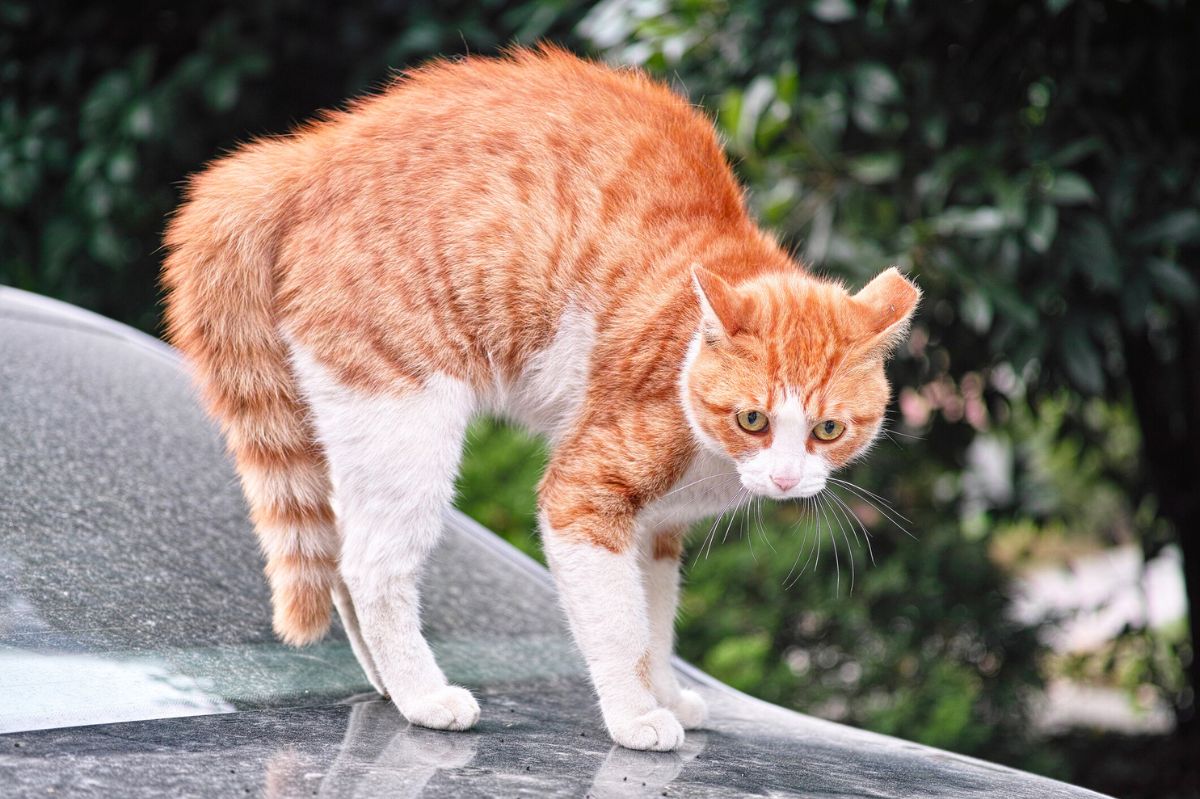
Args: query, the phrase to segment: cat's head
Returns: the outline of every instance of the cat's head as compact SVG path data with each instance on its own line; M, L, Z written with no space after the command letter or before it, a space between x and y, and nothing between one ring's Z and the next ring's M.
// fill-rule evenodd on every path
M744 486L754 494L780 499L812 496L822 491L830 474L866 452L880 431L890 392L884 369L885 359L906 334L921 291L891 267L854 295L839 285L799 273L770 273L733 286L714 273L697 267L694 272L694 286L701 311L700 329L689 353L682 378L683 405L691 427L703 445L732 459Z

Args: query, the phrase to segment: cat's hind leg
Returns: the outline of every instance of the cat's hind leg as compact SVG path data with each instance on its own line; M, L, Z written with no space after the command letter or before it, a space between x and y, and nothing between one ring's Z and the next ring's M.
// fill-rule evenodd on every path
M316 429L329 463L342 542L340 568L369 658L364 668L374 667L383 688L406 718L418 725L440 729L468 729L479 717L479 706L467 690L448 684L420 630L419 581L424 563L441 535L444 513L450 503L468 421L473 411L473 393L466 383L446 375L433 375L421 383L385 393L363 391L341 384L298 346L294 347L295 368L313 412Z
M370 652L363 637L359 620L347 587L339 575L332 591L332 597L353 652L370 684L381 696L388 697L387 693Z

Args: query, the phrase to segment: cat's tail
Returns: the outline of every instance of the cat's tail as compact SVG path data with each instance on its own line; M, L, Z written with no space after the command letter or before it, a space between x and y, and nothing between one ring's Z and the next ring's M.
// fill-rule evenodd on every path
M276 250L289 205L287 185L290 168L282 141L255 143L220 161L190 181L186 200L167 227L163 284L166 291L166 326L170 340L188 357L209 412L220 422L232 452L264 556L274 609L274 631L286 642L298 646L321 639L330 625L331 592L336 583L339 542L331 506L328 469L290 365L288 348L278 327L276 309Z

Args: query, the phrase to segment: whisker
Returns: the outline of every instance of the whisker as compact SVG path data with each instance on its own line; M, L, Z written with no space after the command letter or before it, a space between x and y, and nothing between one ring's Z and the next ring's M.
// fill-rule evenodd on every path
M913 524L911 520L904 516L884 499L852 483L834 478L830 478L834 483L849 490L859 499L872 507L909 536L916 540L916 538L896 517L909 524ZM881 508L872 498L877 500L885 506Z
M846 516L844 509L844 504L839 496L833 493L833 491L828 491L828 496L836 503L832 507L836 510L844 520ZM850 531L854 538L856 543L862 545L862 540L859 535L859 531L849 519L845 519L849 524Z
M726 513L732 505L734 500L730 500L717 516L705 539L705 541L701 548L705 553L705 560L708 557L707 552L711 551L711 544L715 537L715 532Z
M890 435L897 435L909 439L917 441L925 441L926 437L918 435L902 432L894 428L889 428L885 426L881 426L880 431Z
M722 543L726 542L733 522L737 517L740 501L734 504L734 506L730 515L725 529L722 536ZM739 497L740 499L740 492Z
M743 495L748 493L748 489L742 488L722 513L721 516L728 512L732 509L733 513L736 514ZM712 545L715 540L715 534L709 537L708 542L708 548L705 554L705 560L711 552ZM730 518L722 538L722 542L727 538L729 527L733 520L734 516L730 516ZM721 517L719 515L717 521L719 522ZM715 524L712 532L715 532Z
M807 546L808 539L810 530L806 526L803 540L792 565L787 575L784 579L784 588L786 591L790 587L793 575ZM808 515L811 519L811 498L805 498L802 517L797 521L793 528L800 527L804 521L804 515ZM804 566L807 567L807 559Z
M842 521L839 517L839 509L836 504L830 504L830 509L841 533L844 542L846 543L850 560L850 584L849 593L852 597L855 581L855 564L852 546L848 535ZM856 539L858 534L855 534Z
M702 541L701 545L698 549L692 564L693 566L700 560L700 553L705 550L707 544L711 550L711 540L723 516L738 497L736 496L728 502L727 502L723 509L715 518L709 530ZM704 558L707 559L707 554Z
M757 564L757 559L753 544L753 524L752 519L754 506L752 502L747 508L747 512L743 517L742 534L746 541L749 547L750 553L755 564Z
M853 496L857 499L869 505L906 535L915 541L919 539L900 522L892 513L899 515L896 511L889 512L877 504L866 497L852 491Z
M865 499L864 495L873 499L887 507L890 511L903 520L911 524L911 520L904 516L894 507L890 501L883 497L850 481L829 476L828 480L845 487L851 489Z
M837 540L834 534L832 527L828 520L828 512L826 504L823 500L820 504L822 508L822 512L829 530L829 535L835 561L836 582L835 585L835 597L840 596L840 560L838 554ZM817 499L821 499L820 494Z
M868 550L872 566L876 566L871 540L871 536L869 532L850 506L846 504L843 499L831 491L830 496L834 498L842 510L842 514L847 517L847 522L850 526L851 530L854 531L856 522L861 530ZM858 538L857 531L855 531L856 540Z
M784 589L789 591L806 571L811 563L813 567L813 573L816 574L819 563L822 533L821 521L817 514L818 504L814 498L806 498L806 508L809 512L811 523L804 539L807 543L809 532L813 533L813 544L808 547L808 554L803 565L793 578L789 572L790 581L785 582ZM796 559L803 553L803 548ZM815 553L816 557L814 562L813 558Z
M821 552L822 534L822 526L820 522L824 520L824 516L822 513L821 520L818 522L816 540L817 545L816 554L816 558L813 565L814 576L819 568L819 561ZM815 507L819 510L821 509L819 503L815 502Z
M706 481L720 477L727 477L736 476L737 472L725 472L706 476L674 489L660 497L659 500L669 497L676 493Z
M776 551L770 537L766 534L765 521L763 513L763 498L759 497L756 504L757 516L757 529L760 537L767 545L774 554Z

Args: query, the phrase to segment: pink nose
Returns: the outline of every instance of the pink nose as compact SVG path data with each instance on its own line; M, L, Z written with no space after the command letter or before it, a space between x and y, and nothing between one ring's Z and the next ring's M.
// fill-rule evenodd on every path
M801 479L797 477L786 476L773 476L772 479L775 485L782 491L786 491L794 487Z

